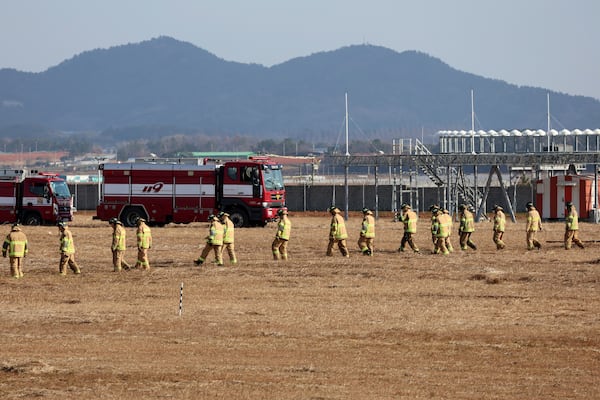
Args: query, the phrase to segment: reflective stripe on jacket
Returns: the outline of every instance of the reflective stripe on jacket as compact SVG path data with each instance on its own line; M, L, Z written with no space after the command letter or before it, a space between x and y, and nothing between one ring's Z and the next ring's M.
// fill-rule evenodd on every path
M348 237L344 220L338 211L332 218L331 222L330 237L339 240L345 239Z
M578 230L578 214L574 207L572 208L567 217L566 222L566 229L571 231Z
M408 210L407 212L403 214L401 219L404 224L404 228L405 232L410 233L416 233L417 231L417 227L418 217L417 213L412 210Z
M144 222L140 222L140 224L137 229L136 233L137 239L137 244L138 248L147 249L151 248L152 242L151 230Z
M113 235L112 250L126 250L126 233L125 229L122 225L118 224L115 224L115 227L113 231Z
M213 220L210 225L209 230L208 243L212 245L222 245L223 243L224 232L224 228L222 224L218 221Z
M436 236L439 229L439 221L437 216L436 215L432 215L431 220L431 232L433 236Z
M20 231L11 231L7 236L3 245L3 252L9 251L8 252L9 257L23 257L27 254L28 250L28 245L27 238L25 234L19 230Z
M275 237L284 240L289 240L291 232L291 221L285 216L281 218L278 224L278 229Z
M467 233L474 232L475 228L474 223L474 218L473 214L469 211L468 210L464 210L461 216L460 222L459 231Z
M368 214L364 216L362 223L360 235L367 238L374 238L375 236L375 220L373 216L374 215Z
M452 225L452 219L449 215L445 214L440 214L442 215L438 215L438 217L437 232L436 237L440 238L444 238L449 237L451 231Z
M224 233L223 243L234 243L234 231L235 227L233 222L228 218L226 217L224 223L223 221Z
M71 231L66 228L65 229L61 231L60 242L60 253L65 254L73 254L75 253L75 249Z
M506 221L505 219L505 215L502 211L498 210L495 215L494 218L494 223L493 230L497 232L504 232L505 230L505 225Z
M538 231L541 227L541 218L538 211L534 208L530 210L529 210L527 214L527 229L525 230L532 232Z

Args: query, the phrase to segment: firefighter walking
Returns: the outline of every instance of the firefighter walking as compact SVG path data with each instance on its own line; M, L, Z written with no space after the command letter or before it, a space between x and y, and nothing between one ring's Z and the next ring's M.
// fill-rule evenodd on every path
M20 227L18 223L14 223L3 244L2 253L3 257L9 257L10 267L12 277L18 279L23 277L23 267L24 259L27 255L28 251L28 242L27 237Z
M363 215L363 219L361 225L361 230L359 236L358 242L358 246L363 255L372 256L374 251L375 225L375 219L371 210L367 208L363 208L362 211Z
M578 234L579 229L578 224L578 213L575 206L570 202L566 203L567 214L565 222L566 222L564 240L564 246L566 250L571 249L573 242L580 248L584 248L583 242L579 239Z
M346 240L348 236L346 228L344 219L341 215L341 211L335 206L331 206L328 210L332 216L330 226L329 237L329 241L326 254L328 256L333 256L333 248L336 243L343 257L349 257L349 252L346 245Z
M448 235L446 238L445 243L448 250L451 254L454 250L454 249L451 243L451 239L453 227L453 222L452 218L448 209L444 208L440 211L447 217L444 217L448 224Z
M475 244L471 239L471 234L475 231L474 218L473 213L470 211L468 206L462 203L459 207L459 218L460 222L459 229L460 238L459 238L461 250L467 250L468 246L474 250L478 250Z
M222 252L227 251L231 265L237 264L237 258L235 252L234 240L235 232L235 226L229 217L230 216L228 213L221 211L218 215L219 221L222 223L224 231L223 243Z
M436 204L434 204L429 207L429 211L432 213L430 222L431 226L431 236L433 247L432 254L435 250L435 249L437 241L437 233L436 233L438 221L437 213L435 211L441 208Z
M541 249L542 245L537 239L537 232L542 230L541 218L539 213L531 201L526 204L527 214L526 236L527 248L529 250L533 250L534 248Z
M146 223L146 221L144 218L138 217L135 222L137 226L136 232L138 253L135 268L140 268L144 270L150 269L150 265L148 255L148 251L152 246L152 239L151 230Z
M60 235L59 240L60 245L59 248L60 255L59 268L59 274L65 276L67 273L67 267L71 269L76 275L81 273L80 269L75 260L75 248L72 234L66 222L59 222L58 227Z
M436 239L433 254L437 254L441 253L445 255L449 255L449 251L446 245L446 241L450 233L451 225L451 218L449 215L443 214L442 210L436 207L435 206L432 210L433 217L431 230Z
M419 252L419 248L414 244L414 235L416 235L417 229L418 216L416 212L414 212L408 204L403 204L401 207L401 215L400 220L404 226L404 233L398 251L404 252L407 243L414 252L417 253Z
M124 260L124 256L126 248L126 231L121 221L116 218L112 218L108 221L110 225L113 229L111 249L113 257L113 268L114 272L119 272L123 269L130 270L130 265Z
M284 209L279 209L278 212L279 220L277 229L274 240L271 247L274 260L287 260L288 258L287 248L291 232L291 222L288 217L288 212Z
M498 205L494 205L493 209L494 213L493 224L493 241L496 245L497 250L505 249L505 244L503 241L503 235L505 231L506 219L504 212L502 207Z
M223 266L222 255L222 251L224 232L224 228L217 216L212 214L207 218L210 223L209 228L209 233L206 239L206 243L199 258L193 261L195 265L199 266L203 264L211 250L214 252L217 266Z

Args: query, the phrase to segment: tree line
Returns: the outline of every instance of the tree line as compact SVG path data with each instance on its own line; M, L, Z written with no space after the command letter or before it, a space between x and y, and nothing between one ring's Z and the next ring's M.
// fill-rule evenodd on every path
M46 151L66 151L71 158L90 153L116 152L118 160L122 161L132 158L143 158L155 153L158 157L179 157L183 154L193 152L221 152L225 151L242 152L250 151L259 154L274 154L290 156L296 156L341 153L345 152L345 143L332 143L325 140L311 140L287 137L280 138L262 138L239 134L211 134L186 132L178 133L167 133L167 129L156 127L137 127L133 130L127 130L127 134L121 129L108 130L101 132L79 132L75 133L57 132L34 126L22 126L0 130L0 151L10 153ZM391 153L393 144L377 139L354 139L349 142L349 150L351 154L369 154L381 152Z

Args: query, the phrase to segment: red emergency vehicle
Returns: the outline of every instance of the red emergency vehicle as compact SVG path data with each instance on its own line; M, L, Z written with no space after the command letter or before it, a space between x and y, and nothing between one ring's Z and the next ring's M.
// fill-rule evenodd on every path
M198 221L206 221L208 216L220 210L228 213L236 226L263 225L277 217L277 211L285 205L285 190L282 177L281 166L266 159L251 159L212 163L197 164L160 162L108 163L99 165L102 176L100 200L95 218L106 221L115 216L127 226L134 226L136 218L141 217L154 225L163 225L169 223L188 223Z
M9 170L0 170L0 223L12 223L17 222L27 225L55 224L59 221L71 221L73 216L73 199L66 183L58 174L38 172L39 171Z

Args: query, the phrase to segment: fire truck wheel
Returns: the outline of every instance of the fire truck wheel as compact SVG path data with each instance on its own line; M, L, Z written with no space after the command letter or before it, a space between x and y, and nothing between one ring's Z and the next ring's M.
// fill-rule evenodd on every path
M135 207L133 208L128 208L122 215L122 221L125 226L132 227L136 226L136 220L139 218L143 218L147 219L147 217L142 209Z
M241 227L248 226L249 222L249 219L245 211L237 209L235 209L228 213L230 214L230 220L233 222L235 227Z
M30 213L25 216L24 221L23 220L24 225L41 225L42 221L40 215L35 213Z

